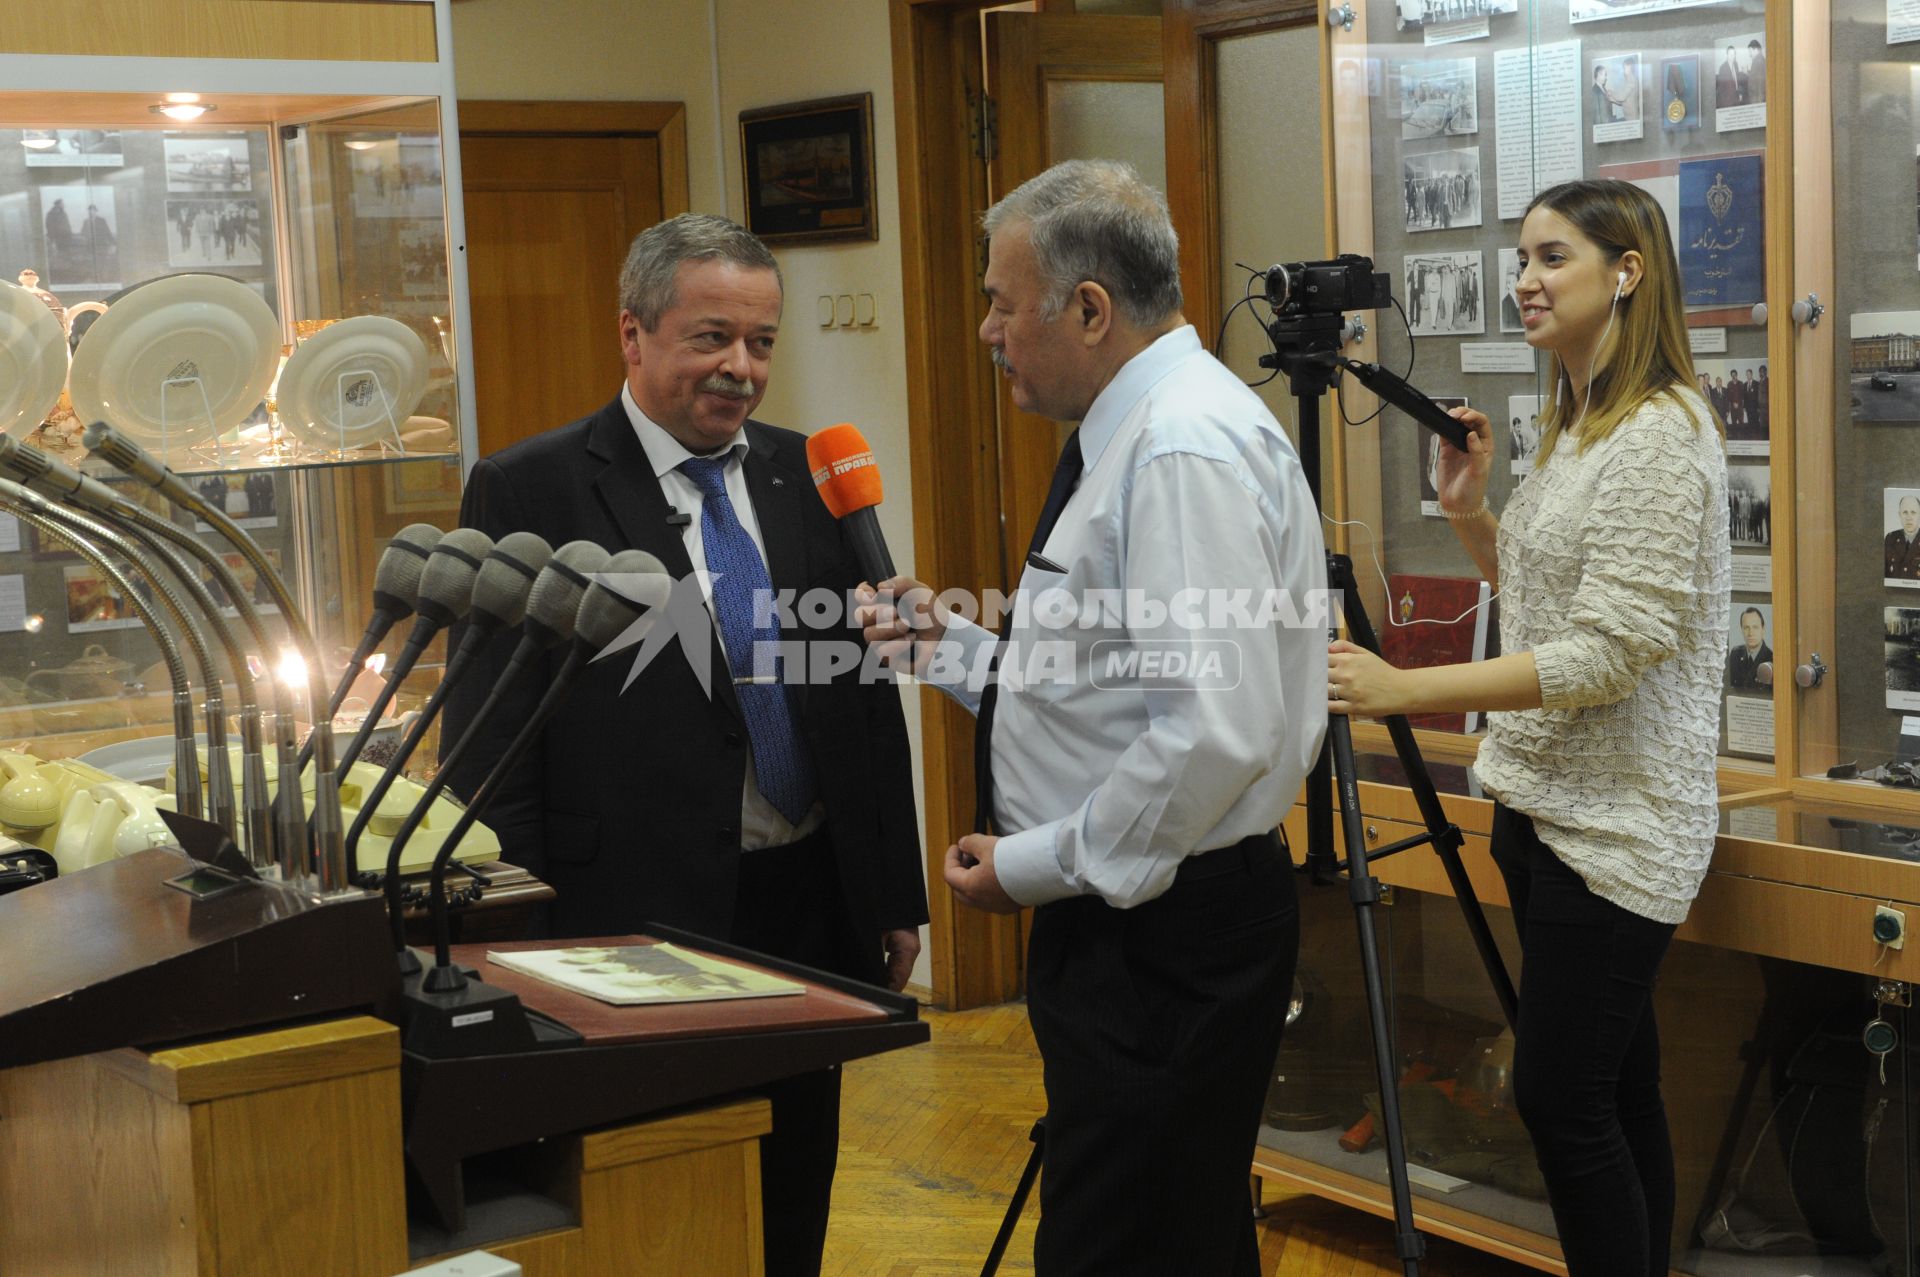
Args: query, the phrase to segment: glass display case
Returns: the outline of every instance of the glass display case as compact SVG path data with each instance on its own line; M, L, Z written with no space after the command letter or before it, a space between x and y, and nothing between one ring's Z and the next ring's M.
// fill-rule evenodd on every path
M1909 4L1746 0L1358 0L1334 9L1324 50L1332 250L1372 256L1401 305L1364 316L1369 330L1347 353L1383 363L1435 398L1464 400L1493 418L1497 449L1489 502L1497 513L1530 466L1548 364L1527 348L1508 297L1521 212L1534 193L1569 177L1620 177L1645 187L1665 208L1678 252L1699 386L1726 425L1733 577L1720 735L1722 828L1711 869L1666 961L1657 998L1679 1178L1674 1270L1702 1274L1919 1272L1910 1001L1920 965L1906 935L1920 892L1920 547L1920 407L1920 248L1906 166L1920 163L1920 11ZM1378 916L1421 1226L1551 1271L1558 1261L1552 1226L1507 1089L1501 1014L1435 855L1414 849L1377 866L1394 896ZM1391 657L1424 664L1494 654L1497 620L1476 634L1477 582L1431 491L1432 438L1349 383L1327 428L1329 503ZM1278 1065L1255 1170L1386 1213L1382 1158L1364 1126L1376 1096L1346 893L1306 892L1297 1021ZM1486 852L1490 806L1470 773L1477 724L1458 718L1422 722L1421 741L1510 970L1518 966L1502 883ZM1362 753L1360 793L1369 845L1387 847L1422 824L1394 758ZM1359 723L1362 749L1385 750L1384 730ZM1303 810L1288 825L1304 852Z
M314 633L331 682L369 617L374 567L389 537L409 522L452 527L473 435L460 200L447 0L250 5L242 16L228 0L159 1L126 24L89 21L87 4L53 14L29 35L0 25L0 268L10 350L47 336L45 317L19 318L18 298L36 297L54 324L57 376L0 381L0 424L12 436L76 464L217 545L212 529L84 453L81 429L100 418L162 459L246 531L279 568ZM154 764L141 750L170 728L170 681L133 603L69 548L22 525L0 512L0 740L46 760L97 752L136 771ZM437 682L444 641L439 639L401 690L396 709L421 701ZM260 669L307 691L280 652L255 653ZM377 687L366 675L342 708L346 729Z

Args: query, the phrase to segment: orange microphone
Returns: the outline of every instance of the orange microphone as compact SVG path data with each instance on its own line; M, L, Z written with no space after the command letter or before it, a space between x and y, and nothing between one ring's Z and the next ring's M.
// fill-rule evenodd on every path
M861 570L874 586L897 575L877 520L876 509L882 500L882 481L872 450L857 428L843 422L819 431L807 440L808 463L814 481L830 513L842 523L852 543Z

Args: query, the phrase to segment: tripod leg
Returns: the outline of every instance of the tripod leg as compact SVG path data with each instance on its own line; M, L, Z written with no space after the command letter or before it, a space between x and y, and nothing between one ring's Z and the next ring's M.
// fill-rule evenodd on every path
M1446 814L1425 765L1411 727L1403 715L1385 719L1400 764L1450 884L1468 930L1509 1027L1517 1027L1518 1010L1516 989L1497 947L1483 909L1458 853L1463 838ZM1345 620L1353 642L1378 655L1381 648L1357 590L1350 557L1329 554L1329 587L1340 592Z
M1337 780L1349 873L1349 896L1354 907L1380 1094L1381 1112L1396 1230L1396 1249L1407 1277L1419 1277L1419 1262L1425 1253L1424 1242L1415 1226L1397 1090L1398 1074L1395 1047L1388 1018L1372 909L1380 900L1380 887L1368 868L1355 773L1350 726L1345 716L1333 716L1327 729Z
M1014 1193L981 1273L981 1277L992 1277L996 1274L1041 1166L1044 1152L1045 1134L1044 1118L1036 1121L1030 1133L1030 1138L1034 1146Z

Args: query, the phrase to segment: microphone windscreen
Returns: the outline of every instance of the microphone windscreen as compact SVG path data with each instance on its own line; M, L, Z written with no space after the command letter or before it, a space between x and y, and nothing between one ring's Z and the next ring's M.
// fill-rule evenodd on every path
M403 528L392 538L377 564L374 587L375 605L398 619L411 613L417 601L420 582L428 556L443 534L438 528L426 523L414 523Z
M579 604L591 574L601 570L610 557L602 547L590 541L577 540L558 548L529 591L525 622L538 625L561 638L571 638Z
M664 607L673 582L660 560L648 552L627 549L611 557L585 593L576 616L575 637L596 649L605 647L652 608Z
M838 519L856 510L876 506L882 502L882 481L871 448L856 427L846 422L826 428L808 438L807 445L808 464L814 481L831 514Z
M530 589L541 569L545 567L553 552L546 540L535 533L517 530L497 541L482 564L473 586L471 614L484 619L497 627L517 626L524 618Z
M446 533L434 547L428 558L420 579L417 607L422 614L443 625L464 617L471 605L474 582L484 557L493 547L492 539L486 533L470 528L457 528Z

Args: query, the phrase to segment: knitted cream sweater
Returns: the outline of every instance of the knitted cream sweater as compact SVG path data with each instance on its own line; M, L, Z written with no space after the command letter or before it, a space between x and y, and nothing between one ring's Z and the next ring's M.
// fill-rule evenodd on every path
M1601 897L1657 922L1682 922L1708 867L1717 827L1716 782L1720 687L1728 641L1730 566L1726 469L1721 441L1699 396L1682 388L1685 408L1667 396L1650 400L1584 453L1569 438L1516 490L1503 515L1496 542L1502 595L1501 636L1503 652L1533 651L1543 700L1540 710L1493 713L1474 767L1486 790L1512 809L1532 817L1540 838Z

